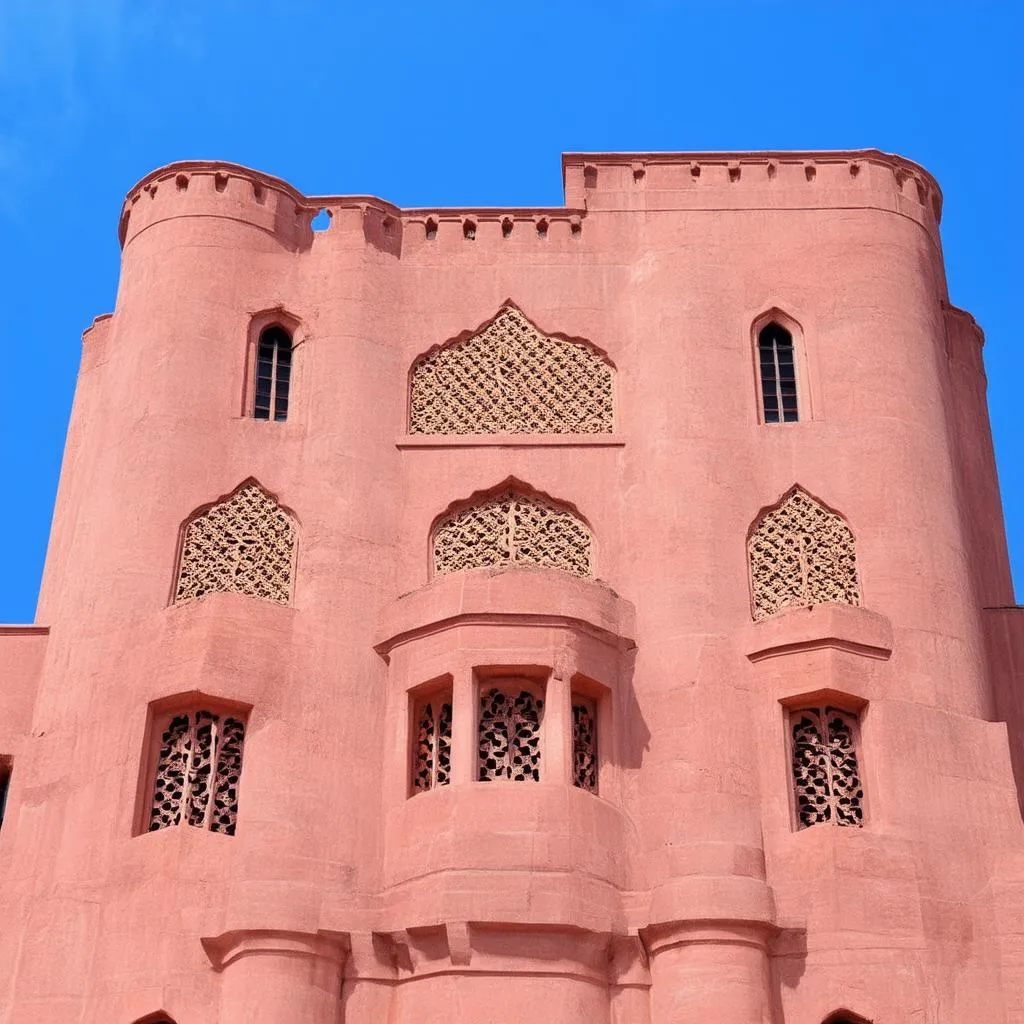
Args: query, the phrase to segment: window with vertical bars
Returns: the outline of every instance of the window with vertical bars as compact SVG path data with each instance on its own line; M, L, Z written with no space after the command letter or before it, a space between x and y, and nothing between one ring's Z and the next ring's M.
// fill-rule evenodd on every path
M758 346L762 399L762 410L765 423L794 422L799 420L793 338L789 331L774 321L766 325L758 334Z
M2 827L5 814L6 804L10 781L11 769L10 764L0 760L0 827Z
M164 720L156 762L148 825L149 832L182 824L234 835L237 823L239 786L246 724L239 718L214 713L208 710L197 710L173 715Z
M452 737L452 714L451 691L445 691L420 701L415 707L415 728L412 776L412 790L414 794L427 791L450 782L451 745Z
M287 419L292 355L292 339L288 332L277 325L266 329L261 333L257 345L255 388L253 414L256 419L283 421Z

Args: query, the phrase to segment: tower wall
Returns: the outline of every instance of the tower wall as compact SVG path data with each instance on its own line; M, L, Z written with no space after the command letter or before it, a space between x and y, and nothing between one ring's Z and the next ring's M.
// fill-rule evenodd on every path
M1007 735L1017 621L982 611L1011 595L974 328L948 305L938 233L939 191L926 172L903 160L866 150L852 154L580 155L564 159L567 207L547 210L401 210L373 197L305 197L286 183L233 165L188 163L157 170L130 192L120 223L124 254L116 311L87 332L39 611L50 637L26 658L10 742L18 760L0 843L0 911L13 923L0 940L0 1021L134 1021L158 1009L186 1021L518 1020L535 1011L559 1022L817 1024L841 1008L882 1024L925 1012L938 1020L1019 1021L1006 980L1018 977L1016 926L1005 912L1020 888L1021 827ZM408 431L411 371L427 353L478 335L510 301L540 335L592 351L614 371L614 429L583 434L425 435ZM754 618L747 541L757 520L795 488L847 523L855 542L860 605L819 604ZM278 603L228 592L175 601L178 559L193 516L237 493L251 484L290 519L297 539L288 598ZM162 714L184 705L247 716L236 833L147 825ZM446 514L509 491L573 519L590 540L591 577L514 563L445 574L436 568L431 539ZM865 807L862 828L798 827L792 796L792 711L836 705L855 719ZM482 692L511 678L544 694L543 759L537 784L480 783L477 744ZM762 423L755 335L773 317L793 335L800 422ZM294 338L292 392L285 423L251 416L258 331L277 322ZM450 781L423 793L411 788L419 701L444 693L452 706ZM573 704L581 698L596 709L599 791L573 786ZM327 231L311 230L317 209L331 213Z

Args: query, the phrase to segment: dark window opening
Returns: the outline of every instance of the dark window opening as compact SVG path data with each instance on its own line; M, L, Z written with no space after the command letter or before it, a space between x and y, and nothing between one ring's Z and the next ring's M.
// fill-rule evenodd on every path
M6 764L0 763L0 828L3 823L11 773L10 765Z
M775 322L771 322L761 330L758 336L758 347L764 423L798 422L798 411L793 340L791 333Z
M254 410L254 418L280 421L287 419L292 353L292 339L286 331L279 327L270 327L262 332L258 341L256 367Z

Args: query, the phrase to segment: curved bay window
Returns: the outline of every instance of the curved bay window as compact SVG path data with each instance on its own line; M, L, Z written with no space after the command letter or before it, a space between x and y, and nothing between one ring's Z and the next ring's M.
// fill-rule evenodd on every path
M255 377L253 416L257 419L283 421L287 419L293 346L292 336L281 326L271 326L262 331L256 346Z
M858 721L856 715L833 707L813 707L792 711L790 717L792 748L792 770L797 828L801 829L821 824L855 827L863 825L863 790L858 763Z
M544 705L539 688L526 680L510 680L502 683L486 682L480 689L477 756L479 781L540 781L542 761L541 733Z
M794 422L799 420L793 337L790 332L773 320L758 332L758 347L763 419L765 423Z

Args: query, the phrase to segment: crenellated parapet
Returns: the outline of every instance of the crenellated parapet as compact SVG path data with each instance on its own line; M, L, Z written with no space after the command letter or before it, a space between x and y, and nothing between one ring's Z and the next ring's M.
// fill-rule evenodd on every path
M874 208L904 215L920 223L936 238L943 198L936 180L922 167L906 159L876 150L851 151L716 153L572 153L563 155L563 177L567 204L589 210L736 210L753 209Z
M303 195L281 179L234 164L204 161L187 161L170 164L149 174L130 190L122 207L119 224L119 238L123 249L145 230L164 221L188 217L217 218L245 223L276 238L287 248L296 249L308 246L312 236L311 221L318 209L309 205Z

